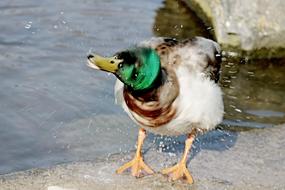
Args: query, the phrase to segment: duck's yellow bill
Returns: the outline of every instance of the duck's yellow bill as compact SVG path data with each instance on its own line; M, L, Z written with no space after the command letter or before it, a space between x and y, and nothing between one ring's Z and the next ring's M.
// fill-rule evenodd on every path
M118 59L115 57L111 57L109 58L94 54L90 54L89 56L88 54L88 66L92 68L97 69L103 70L109 72L115 73L118 70L119 66L119 64L124 60Z

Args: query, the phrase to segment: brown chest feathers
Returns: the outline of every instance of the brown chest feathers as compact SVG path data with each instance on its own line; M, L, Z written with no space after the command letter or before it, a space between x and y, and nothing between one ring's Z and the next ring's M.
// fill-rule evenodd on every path
M178 83L176 77L173 73L168 73L166 78L165 72L163 75L164 81L159 87L147 92L141 93L134 93L130 92L126 87L124 90L123 95L126 103L133 117L140 125L150 127L158 127L166 124L170 122L176 115L176 108L174 104L176 99L179 94L179 88Z

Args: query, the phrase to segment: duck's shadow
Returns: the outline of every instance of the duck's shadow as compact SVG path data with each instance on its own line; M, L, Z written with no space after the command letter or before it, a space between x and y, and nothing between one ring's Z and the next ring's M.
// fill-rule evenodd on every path
M216 129L202 135L199 135L195 140L192 146L190 156L188 160L190 161L192 159L203 149L217 151L224 151L229 149L235 145L238 136L238 132L232 131ZM147 141L151 144L149 148L146 149L146 152L151 149L153 149L166 153L172 153L178 155L184 152L184 143L186 138L185 134L184 136L172 137L150 134Z

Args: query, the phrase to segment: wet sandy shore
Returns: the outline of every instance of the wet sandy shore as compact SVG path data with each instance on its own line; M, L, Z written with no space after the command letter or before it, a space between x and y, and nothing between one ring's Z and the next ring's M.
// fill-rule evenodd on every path
M234 145L225 150L219 151L220 150L201 149L196 154L192 154L188 166L191 171L195 181L195 185L187 185L183 181L171 182L164 176L158 173L164 167L174 164L179 158L181 153L174 154L168 152L158 151L155 147L145 150L145 161L158 172L153 176L147 176L138 179L131 177L128 172L120 176L113 172L123 163L130 159L133 153L128 154L113 155L107 159L78 163L72 163L59 165L48 169L34 169L22 172L13 173L1 176L0 181L0 190L18 190L22 189L37 190L41 189L46 190L75 190L134 189L138 190L143 189L202 189L214 189L232 189L243 190L248 189L252 190L259 189L285 189L285 138L285 125L281 125L273 128L258 130L239 132ZM207 137L199 140L207 142Z

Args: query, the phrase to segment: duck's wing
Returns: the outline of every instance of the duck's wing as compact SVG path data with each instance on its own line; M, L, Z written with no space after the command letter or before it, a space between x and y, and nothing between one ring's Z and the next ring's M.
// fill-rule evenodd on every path
M172 47L178 44L179 43L175 38L163 37L153 37L148 40L143 41L138 44L139 47L149 47L153 49L154 49L158 50L156 49L158 48L162 45L169 46L167 47Z
M221 49L219 45L219 44L212 40L201 37L195 37L195 38L181 42L187 48L189 48L189 55L193 57L192 60L196 60L192 62L200 67L202 73L203 73L212 80L213 80L217 83L219 79L220 74L221 62Z
M177 68L180 65L187 65L191 71L199 72L205 74L205 76L216 82L219 80L220 71L221 63L221 49L219 45L212 40L201 37L194 37L194 38L181 41L171 38L159 37L154 37L147 41L144 41L139 44L139 46L148 47L155 49L159 55L161 59L161 65L169 70Z

